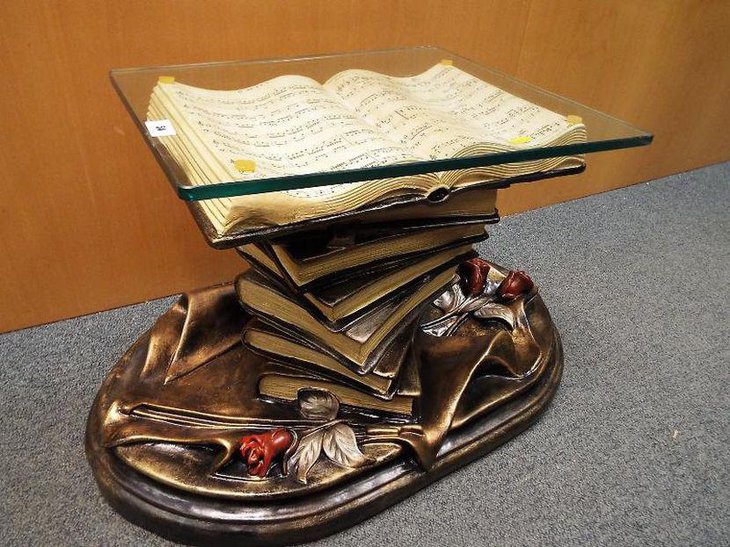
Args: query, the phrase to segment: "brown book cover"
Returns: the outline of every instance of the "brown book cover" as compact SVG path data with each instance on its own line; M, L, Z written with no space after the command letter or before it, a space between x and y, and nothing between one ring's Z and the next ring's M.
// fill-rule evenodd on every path
M450 226L412 231L374 230L361 234L349 232L323 235L319 238L314 237L306 246L300 241L284 240L274 244L247 245L239 248L239 252L254 263L280 275L288 286L300 293L335 284L350 276L367 276L378 275L392 267L397 268L428 254L463 245L476 243L489 237L482 224L461 226Z
M353 371L363 374L372 371L379 361L389 344L420 315L421 311L452 281L456 268L451 268L439 273L426 275L419 280L419 285L406 293L375 308L340 332L330 330L324 322L309 311L308 307L298 298L253 270L248 271L236 278L236 290L240 301L244 308L254 315L297 337L304 339L315 347L333 356Z
M269 279L283 291L295 294L311 313L325 323L330 330L341 331L357 321L361 317L387 300L396 298L401 294L417 287L421 278L426 275L433 275L458 264L476 255L471 245L464 245L434 253L393 266L375 276L369 272L359 275L345 276L340 280L322 288L300 293L291 289L280 276L266 268L261 268L260 273Z
M301 389L312 388L324 389L334 394L342 404L391 414L411 416L414 410L414 403L421 393L421 388L417 360L413 359L409 353L397 381L397 386L384 395L359 386L343 385L340 381L331 379L317 371L305 366L280 362L276 364L276 370L260 376L258 384L259 396L282 400L295 401Z
M339 383L328 381L294 367L290 367L286 373L277 373L265 374L260 377L258 387L259 394L264 397L269 397L277 400L296 401L300 389L305 387L326 390L334 394L342 405L368 409L375 411L407 416L412 416L415 397L396 394L389 400L380 399L372 395Z
M353 371L330 354L320 349L301 337L297 337L288 332L254 318L245 328L243 334L243 342L254 352L269 358L299 367L314 373L318 373L327 378L336 378L354 387L370 392L376 396L388 398L393 392L396 385L400 385L401 370L406 360L412 332L406 329L396 336L384 351L380 359L370 372L364 374Z

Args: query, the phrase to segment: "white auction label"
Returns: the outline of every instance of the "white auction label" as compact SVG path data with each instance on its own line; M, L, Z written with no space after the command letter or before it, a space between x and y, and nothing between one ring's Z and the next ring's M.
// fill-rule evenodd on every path
M167 119L160 120L151 120L145 121L145 124L149 133L151 137L157 137L172 136L176 135L176 132L171 121Z

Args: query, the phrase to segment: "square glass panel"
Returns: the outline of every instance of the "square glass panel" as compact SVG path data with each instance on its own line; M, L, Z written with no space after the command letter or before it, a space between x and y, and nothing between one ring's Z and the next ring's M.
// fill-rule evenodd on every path
M227 62L111 70L111 80L181 199L194 201L436 173L446 174L469 169L508 165L562 157L649 144L653 136L622 121L480 65L437 47L412 48L285 59Z

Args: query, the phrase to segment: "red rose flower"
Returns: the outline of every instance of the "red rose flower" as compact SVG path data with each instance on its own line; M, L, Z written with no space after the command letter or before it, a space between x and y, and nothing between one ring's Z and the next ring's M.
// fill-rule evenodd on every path
M463 262L459 266L459 272L461 279L462 288L467 296L474 296L482 292L487 279L488 273L491 267L490 263L480 258L474 258Z
M509 301L513 300L519 296L530 292L534 286L534 284L530 277L523 271L510 271L504 280L502 281L497 290L497 295L504 300Z
M274 459L285 452L293 442L293 436L286 428L279 428L262 434L245 436L241 441L240 451L242 456L246 463L249 475L254 475L262 478L265 477Z

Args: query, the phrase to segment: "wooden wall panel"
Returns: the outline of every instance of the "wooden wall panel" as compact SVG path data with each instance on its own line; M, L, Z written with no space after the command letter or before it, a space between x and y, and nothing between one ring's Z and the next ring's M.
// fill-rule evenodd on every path
M655 134L651 147L589 155L587 171L581 176L540 182L537 188L523 185L512 188L501 197L500 210L505 214L555 203L730 159L730 140L723 138L730 116L729 108L730 70L727 54L730 49L730 2L647 0L643 1L563 2L532 0L519 60L514 72L516 76L628 121Z
M674 0L584 2L580 0L464 1L228 1L200 0L101 2L36 0L0 3L0 192L0 332L136 302L230 279L245 266L233 252L214 251L205 244L183 204L175 197L108 82L109 68L295 55L428 44L438 45L631 121L657 134L652 148L589 156L589 170L582 176L511 188L500 199L501 210L507 213L553 203L730 158L730 148L723 129L730 123L730 111L725 104L730 83L730 64L725 60L730 23L730 3Z

